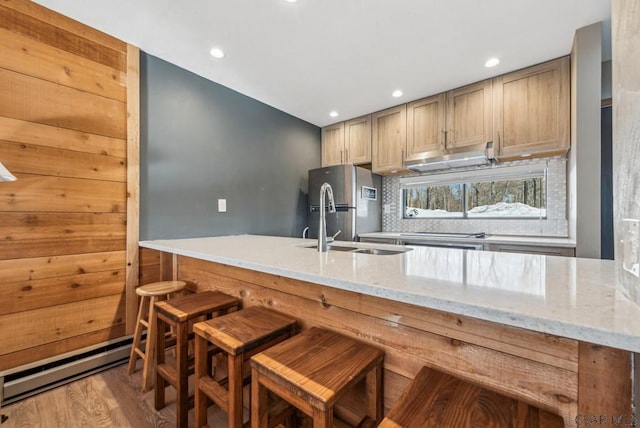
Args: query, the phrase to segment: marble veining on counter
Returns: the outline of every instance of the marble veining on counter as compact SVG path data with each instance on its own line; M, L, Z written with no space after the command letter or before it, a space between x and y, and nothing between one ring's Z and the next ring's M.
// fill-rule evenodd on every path
M322 253L301 246L313 244L313 240L249 235L229 236L140 242L140 246L181 255L287 277L447 312L632 351L640 352L640 306L626 298L617 286L613 261L525 254L502 253L426 247L413 247L411 251L395 255L374 255L337 251ZM391 245L357 243L362 247L396 247ZM340 241L337 245L355 245Z

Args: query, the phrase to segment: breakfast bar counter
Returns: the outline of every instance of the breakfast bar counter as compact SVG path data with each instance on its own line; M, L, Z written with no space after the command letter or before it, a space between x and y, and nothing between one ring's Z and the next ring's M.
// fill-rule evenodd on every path
M241 298L244 306L260 305L269 306L299 319L303 327L322 326L371 342L385 350L385 408L391 407L409 381L426 365L522 400L563 417L567 426L574 426L580 417L618 415L631 418L631 352L640 352L640 305L628 298L615 279L614 262L576 258L360 243L336 242L339 247L350 246L353 250L320 253L311 247L316 241L291 238L241 235L232 236L150 241L141 242L140 278L186 280L194 290L217 289ZM356 252L364 248L406 250L397 254L381 255Z

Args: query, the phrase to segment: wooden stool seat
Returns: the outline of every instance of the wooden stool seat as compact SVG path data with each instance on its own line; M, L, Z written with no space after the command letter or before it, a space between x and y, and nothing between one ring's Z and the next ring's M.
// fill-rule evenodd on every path
M207 424L207 409L210 399L228 414L228 428L242 427L243 403L243 382L250 377L248 360L251 356L287 339L297 332L297 320L264 307L251 307L207 321L194 324L193 330L196 336L196 377L195 414L196 426L200 427ZM219 348L227 356L227 379L215 380L207 370L206 359L206 352L209 343Z
M378 428L401 428L458 427L525 427L529 428L542 427L564 427L562 418L513 399L424 366L414 380L390 411Z
M177 401L176 414L178 427L187 427L189 406L188 383L188 367L189 363L188 350L190 327L190 322L202 317L208 318L225 314L230 310L238 308L240 302L237 298L215 291L206 291L176 298L156 303L156 316L158 332L164 332L167 325L175 330L176 338L176 366L165 363L165 353L161 352L156 352L156 386L154 390L154 406L157 411L165 406L165 387L169 384L175 388ZM165 334L156 334L156 343L157 349L165 349Z
M136 294L141 297L128 367L129 376L135 372L135 366L138 356L143 360L142 379L142 391L145 392L151 389L153 376L152 374L155 363L156 342L155 337L156 332L155 315L155 303L164 298L169 298L170 294L178 292L184 289L187 284L183 281L163 281L143 285L136 288ZM140 347L143 330L147 330L147 337L145 342L144 351ZM144 314L148 314L146 318Z
M356 384L366 378L366 393L367 401L365 407L366 416L373 421L379 421L383 415L382 388L382 370L383 352L375 347L333 332L317 328L311 328L295 336L256 355L251 358L252 375L252 427L266 427L268 423L267 406L267 392L271 391L313 419L313 427L334 427L334 408L339 400L349 393Z

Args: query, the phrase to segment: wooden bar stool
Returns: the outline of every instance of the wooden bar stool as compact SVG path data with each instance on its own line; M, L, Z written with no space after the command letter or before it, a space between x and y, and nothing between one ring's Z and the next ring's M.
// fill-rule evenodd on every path
M128 367L128 372L131 376L134 372L137 359L139 357L143 360L142 377L142 391L146 392L152 388L152 375L155 362L155 357L156 343L155 336L156 332L155 311L155 303L165 298L169 299L169 294L178 292L184 289L187 284L183 281L164 281L142 285L136 289L136 294L141 297ZM140 347L143 330L147 330L147 336L145 342L144 351Z
M462 428L479 426L508 428L523 427L531 428L542 427L565 427L564 422L562 418L519 401L485 389L457 378L429 368L423 367L414 380L390 411L378 428L401 428L458 427Z
M196 427L207 426L207 409L210 399L228 414L228 428L239 428L243 426L243 385L250 376L250 366L248 362L250 357L294 335L297 331L297 323L295 319L264 307L251 307L207 321L194 324L193 328L195 335L195 415ZM220 349L227 358L227 378L215 380L207 370L207 351L209 343ZM293 409L287 406L289 413L293 414Z
M158 332L165 331L167 325L175 330L176 338L176 366L165 363L165 352L156 352L156 386L154 392L154 406L157 411L165 406L165 387L170 383L176 390L177 407L176 412L178 427L187 427L188 420L189 400L188 388L189 362L188 350L189 334L191 333L190 322L201 317L209 318L225 314L232 309L237 309L240 301L234 297L215 291L206 291L156 303L156 313ZM157 349L165 349L165 334L156 334Z
M272 392L312 418L314 428L334 427L334 408L339 400L349 394L353 387L366 377L366 418L351 424L363 424L381 420L383 413L382 375L383 352L375 347L330 331L317 328L311 328L256 355L251 358L252 375L252 388L251 427L268 427L269 419L267 405L268 391Z

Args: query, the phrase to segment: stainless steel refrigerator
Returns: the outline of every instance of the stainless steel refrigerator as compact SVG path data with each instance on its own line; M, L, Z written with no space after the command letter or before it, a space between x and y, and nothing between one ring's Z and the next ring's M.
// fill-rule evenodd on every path
M327 236L332 236L341 231L335 238L336 240L355 241L360 233L376 232L381 230L381 177L364 168L351 165L339 165L309 170L309 202L310 206L309 223L309 238L317 238L320 215L320 189L324 182L331 184L337 213L326 212Z

